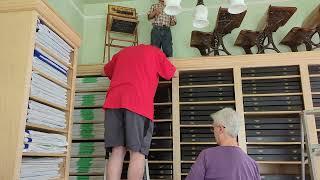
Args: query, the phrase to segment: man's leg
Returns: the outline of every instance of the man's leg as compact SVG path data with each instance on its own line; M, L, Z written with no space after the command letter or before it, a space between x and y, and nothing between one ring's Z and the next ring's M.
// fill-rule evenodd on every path
M122 168L123 166L123 162L126 152L126 148L123 146L112 147L112 152L107 164L106 170L107 174L107 180L117 180L121 179Z
M105 113L105 120L104 124L105 128L105 142L106 152L109 153L111 149L111 155L107 163L106 170L106 174L107 180L117 180L121 179L121 175L123 163L123 161L126 151L124 137L124 113L123 115L124 110L122 109L107 109Z
M163 51L166 55L168 57L172 57L173 55L172 41L172 37L170 28L163 30L164 32L163 31L162 43L162 47Z
M161 30L155 27L153 27L151 33L151 45L155 46L161 49L161 32L160 32Z
M145 157L148 156L150 146L152 137L154 123L147 118L135 113L128 110L125 114L126 134L126 147L130 152L130 160L128 172L128 180L141 180L144 173Z
M128 171L128 180L141 180L143 178L145 162L145 155L139 152L136 152L129 150L130 154L130 161Z

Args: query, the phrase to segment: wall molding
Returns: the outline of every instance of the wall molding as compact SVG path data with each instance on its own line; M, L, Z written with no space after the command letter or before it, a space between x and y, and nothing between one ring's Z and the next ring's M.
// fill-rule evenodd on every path
M76 9L81 12L82 17L85 19L101 19L106 17L106 14L88 15L84 14L73 1L74 0L71 0ZM283 2L292 1L290 0L260 0L252 2L247 2L248 5L263 4L267 4L267 3L271 4L272 3ZM210 9L216 9L220 7L220 6L225 7L229 6L227 5L229 4L225 2L225 3L215 5L211 6L207 6L209 10ZM194 9L194 7L190 8L183 8L182 13L183 13L195 10ZM146 16L147 14L146 12L142 14L139 13L138 16ZM103 3L104 5L106 4L104 3Z
M80 10L78 6L75 4L74 0L70 0L71 3L74 9L83 17L85 16L84 12Z

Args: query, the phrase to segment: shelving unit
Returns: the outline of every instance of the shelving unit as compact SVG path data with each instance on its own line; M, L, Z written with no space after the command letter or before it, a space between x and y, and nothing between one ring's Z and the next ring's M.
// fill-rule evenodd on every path
M1 56L0 79L3 85L0 91L1 106L0 112L3 116L0 135L4 139L1 146L0 179L23 179L29 177L36 179L67 179L69 172L70 149L73 106L74 90L78 50L80 46L80 38L48 5L46 1L38 0L12 0L0 2L0 19L3 26L0 30L0 52ZM39 171L40 167L47 172L46 176Z
M176 163L174 163L174 180L184 179L195 159L203 148L216 146L214 140L209 131L205 132L205 128L209 129L213 120L208 116L221 108L231 106L244 117L238 137L238 141L241 148L257 161L260 169L262 180L268 180L274 178L286 179L299 178L301 153L300 130L300 120L299 113L304 109L312 109L317 103L317 90L316 85L319 80L315 80L320 68L318 59L320 53L291 53L243 56L194 58L195 59L178 60L174 62L180 73L178 78L173 79L173 111L173 129L175 134L173 151ZM193 151L191 159L187 159L186 145L193 146ZM312 134L312 141L318 141L316 125L309 127L314 127ZM203 107L201 108L185 109L186 101L194 103L187 106ZM216 101L206 109L202 101ZM218 79L219 71L230 71ZM186 136L191 134L191 142L185 142ZM225 98L216 99L211 96L222 96ZM308 67L313 71L309 77ZM210 77L216 72L216 79ZM188 92L183 91L183 89L193 89ZM221 104L217 101L228 101ZM314 97L312 103L311 90ZM201 142L202 137L207 142ZM216 91L219 86L221 92ZM225 83L221 80L230 80ZM216 109L211 109L217 106L221 106ZM320 161L316 166L320 167ZM210 95L210 91L215 92ZM229 97L224 95L229 93ZM207 109L207 114L203 113Z
M267 165L271 167L276 164L280 164L284 166L290 164L299 167L301 154L300 144L300 121L299 114L302 109L304 109L303 102L299 66L278 66L274 67L242 68L242 81L243 93L247 94L243 97L245 113L245 118L247 141L247 153L260 165ZM266 179L272 175L280 175L278 174L271 174L262 172L262 176ZM259 76L259 79L252 80L248 80L250 76ZM298 175L292 175L292 178Z
M98 125L103 127L104 117L104 111L101 109L104 98L107 88L108 83L107 78L100 75L103 65L80 65L78 68L78 74L76 90L74 122L73 145L73 152L71 163L70 179L85 178L94 178L98 180L103 179L104 170L105 164L101 162L105 159L104 141L104 137L96 134L97 132L93 127ZM161 79L155 98L155 128L148 161L149 165L150 179L172 179L173 174L172 143L172 101L171 92L172 86L171 81L162 81ZM125 159L122 177L125 180L128 163L128 154ZM83 135L74 132L77 131L83 132ZM90 136L88 138L88 131ZM103 111L103 114L99 111Z
M172 130L172 82L168 81L160 80L156 93L154 101L155 115L154 131L150 149L150 153L148 158L149 166L150 179L169 179L167 180L173 179L173 148L172 141L173 143ZM153 161L157 163L149 163Z
M180 138L179 142L180 146L181 162L181 179L184 179L192 165L201 151L202 150L216 145L213 134L210 129L212 126L212 121L210 117L211 113L219 110L225 107L230 107L235 109L235 101L234 84L233 69L220 69L218 70L192 71L180 72L179 81L179 94L180 116L179 126L180 128Z
M210 128L213 120L208 116L214 112L225 107L232 107L243 116L238 137L238 141L241 148L257 161L263 180L278 178L288 179L300 177L300 123L299 113L304 109L311 109L317 101L315 97L312 102L311 89L319 80L309 80L317 75L316 70L309 71L313 66L320 67L319 52L310 53L296 53L222 57L209 57L197 59L173 61L180 73L178 78L172 78L172 83L166 82L160 82L155 101L155 108L156 126L151 147L149 161L151 179L172 179L177 180L184 179L187 175L191 166L202 149L217 146ZM85 73L92 76L94 72L100 74L102 66L79 66L79 73ZM319 121L317 116L316 121L309 121L314 124L312 132L312 141L318 141L319 128L315 126ZM317 89L313 88L312 94L317 94Z
M308 68L310 80L311 89L312 95L313 107L317 107L316 108L320 107L320 88L320 66L318 65L309 65ZM316 130L318 133L319 135L320 129L320 117L317 116L316 118L315 116ZM320 137L318 134L318 138L320 139Z
M81 65L77 74L76 85L75 108L73 116L74 118L72 145L72 155L69 178L71 179L88 179L103 180L105 168L105 155L106 155L104 143L104 127L105 113L102 107L108 86L109 86L109 81L107 78L100 75L101 69L92 74L88 74L85 72L81 72Z

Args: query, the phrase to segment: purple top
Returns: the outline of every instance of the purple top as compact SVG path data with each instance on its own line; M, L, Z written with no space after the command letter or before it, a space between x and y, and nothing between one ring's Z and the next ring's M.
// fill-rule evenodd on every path
M261 180L258 168L256 162L238 147L230 146L218 146L216 147L210 148L203 150L197 158L196 162L192 166L190 171L186 179L187 180Z

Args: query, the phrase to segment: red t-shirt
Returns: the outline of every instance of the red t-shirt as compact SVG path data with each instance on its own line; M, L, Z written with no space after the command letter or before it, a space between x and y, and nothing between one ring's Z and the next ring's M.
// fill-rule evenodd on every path
M107 91L106 99L103 108L107 109L124 108L143 116L153 120L154 118L154 108L153 103L154 97L158 84L159 76L167 80L171 79L174 75L176 69L166 57L164 53L159 49L150 45L139 45L122 49L122 50L113 56L111 61L103 67L106 75L111 81L109 89Z

